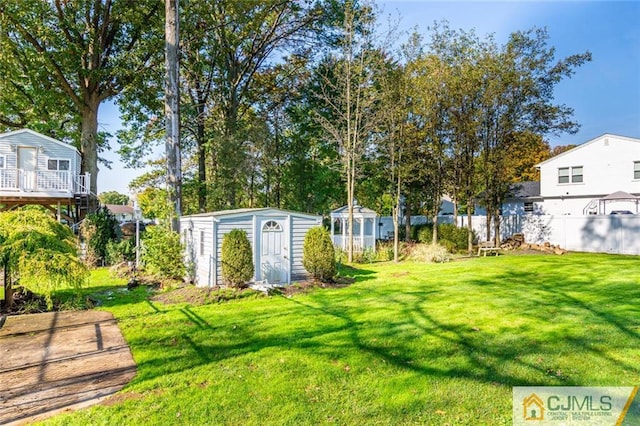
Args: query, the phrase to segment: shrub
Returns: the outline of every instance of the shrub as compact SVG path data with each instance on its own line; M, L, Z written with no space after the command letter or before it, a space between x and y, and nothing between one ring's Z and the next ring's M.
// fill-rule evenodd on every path
M150 274L155 275L161 278L174 279L183 279L185 275L185 266L183 260L183 248L180 242L179 234L160 226L148 227L142 235L141 259L144 264L145 271Z
M381 262L393 260L394 256L394 251L393 242L378 242L376 250L376 260Z
M419 243L431 244L432 242L433 231L433 227L430 223L429 225L421 225L418 231L417 232L417 237L416 241L421 242Z
M446 248L449 253L456 253L457 249L456 244L448 240L443 239L439 239L438 244Z
M435 244L417 244L412 248L411 253L409 257L412 260L423 262L440 263L446 262L451 260L451 256L447 249L441 245Z
M124 239L120 241L111 240L107 243L106 250L106 262L111 265L119 264L123 262L134 261L136 256L135 238L130 238L128 239Z
M11 308L13 291L12 284L17 283L26 290L43 297L48 309L53 308L52 293L67 286L78 292L88 277L88 271L78 258L78 247L70 228L55 221L49 214L36 210L17 210L0 213L0 268L4 269L4 294L7 308Z
M235 287L241 287L253 277L254 273L254 266L251 246L245 231L238 229L232 229L230 232L224 235L222 243L222 275L225 282L229 285Z
M303 257L302 261L305 268L312 276L316 280L324 282L329 281L336 275L336 254L328 231L322 227L316 227L309 230L305 237L303 248Z
M85 242L87 248L85 259L85 263L90 266L96 266L102 263L106 260L107 246L110 241L119 239L119 227L116 218L106 208L101 207L94 213L87 215L80 226L81 235Z
M468 244L468 238L469 232L467 228L460 228L453 224L442 224L438 226L438 241L443 240L447 240L455 244L456 249L463 250L467 248Z

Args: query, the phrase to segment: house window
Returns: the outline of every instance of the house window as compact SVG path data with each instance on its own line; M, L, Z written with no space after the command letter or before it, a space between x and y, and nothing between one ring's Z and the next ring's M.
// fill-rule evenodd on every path
M534 207L533 202L525 202L524 205L524 212L527 213L533 213L534 209Z
M4 169L5 167L5 158L4 156L0 156L0 169Z
M47 165L47 169L51 171L67 171L69 170L70 162L69 160L57 159L48 159Z
M640 161L635 161L634 164L634 179L640 179Z
M569 168L567 167L565 168L559 168L558 171L558 183L561 184L565 183L569 183Z
M559 168L558 171L558 184L575 183L583 183L583 166L576 166L571 168L567 167Z
M577 167L572 167L572 171L571 178L572 183L582 183L583 181L583 169L582 165Z
M204 231L200 231L200 255L204 255L205 247L205 233Z

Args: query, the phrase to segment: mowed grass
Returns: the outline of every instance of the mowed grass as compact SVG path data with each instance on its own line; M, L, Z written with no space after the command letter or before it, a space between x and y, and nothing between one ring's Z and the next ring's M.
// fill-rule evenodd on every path
M349 271L357 280L348 288L317 290L305 295L264 297L203 306L165 305L149 301L144 287L130 293L113 291L102 308L114 313L138 364L137 378L106 404L52 418L47 423L79 425L150 424L231 424L235 425L388 424L487 425L512 424L512 386L541 385L588 386L624 386L640 384L640 257L572 253L564 256L506 256L469 259L445 264L386 263L360 266Z

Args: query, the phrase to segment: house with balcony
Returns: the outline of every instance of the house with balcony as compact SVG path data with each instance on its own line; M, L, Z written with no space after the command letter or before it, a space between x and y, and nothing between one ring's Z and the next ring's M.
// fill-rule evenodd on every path
M609 134L605 134L536 165L540 170L540 194L536 201L537 212L546 215L606 215L619 213L640 214L640 139Z
M89 187L90 177L88 173L81 174L81 154L76 148L68 144L28 129L21 129L0 135L0 212L27 205L41 205L54 213L59 220L63 219L70 223L76 223L83 218L88 208L90 195Z

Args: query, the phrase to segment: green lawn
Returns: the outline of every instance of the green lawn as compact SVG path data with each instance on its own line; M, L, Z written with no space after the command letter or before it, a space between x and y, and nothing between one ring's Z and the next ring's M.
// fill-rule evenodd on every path
M318 290L305 295L261 297L203 306L165 305L147 300L147 289L105 292L105 276L98 283L105 309L114 313L138 363L138 376L118 396L117 404L99 406L50 419L50 424L235 424L461 424L511 424L511 387L515 385L561 385L624 386L640 384L640 257L572 254L561 256L506 256L469 259L445 264L366 264L351 272L358 280L347 288Z

